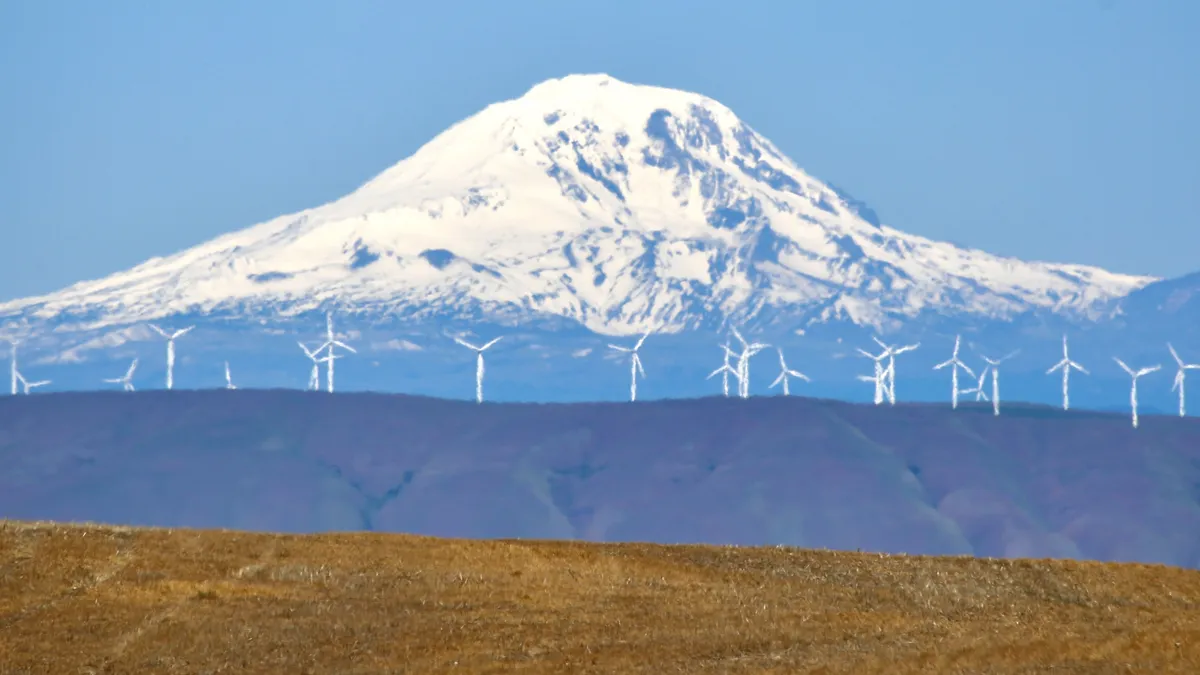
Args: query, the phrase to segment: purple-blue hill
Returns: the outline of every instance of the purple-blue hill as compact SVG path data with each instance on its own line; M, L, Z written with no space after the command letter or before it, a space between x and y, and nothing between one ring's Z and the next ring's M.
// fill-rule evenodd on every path
M1148 415L1134 431L1127 415L1070 411L1013 403L997 418L984 406L912 404L874 406L797 397L669 400L630 404L488 404L388 394L334 394L280 390L72 392L0 398L0 518L282 531L377 530L459 537L579 538L585 540L773 544L881 552L1142 561L1200 568L1200 419Z

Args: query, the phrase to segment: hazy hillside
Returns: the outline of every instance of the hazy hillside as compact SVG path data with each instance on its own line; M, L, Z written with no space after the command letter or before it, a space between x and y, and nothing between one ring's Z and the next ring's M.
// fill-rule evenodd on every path
M98 521L125 524L235 528L295 532L366 529L466 537L582 538L587 540L775 544L911 553L1136 560L1200 567L1200 419L1151 416L1135 432L1126 416L1010 406L1000 419L984 408L908 405L891 408L797 398L676 400L629 404L483 404L392 395L240 390L68 393L0 398L0 518Z

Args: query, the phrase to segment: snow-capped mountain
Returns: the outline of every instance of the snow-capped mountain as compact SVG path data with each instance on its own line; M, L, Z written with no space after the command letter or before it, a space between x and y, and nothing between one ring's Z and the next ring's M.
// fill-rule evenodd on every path
M0 304L0 315L67 323L81 329L122 326L181 313L263 316L295 314L318 308L336 308L350 313L511 321L556 317L572 320L595 332L619 336L652 328L669 332L732 321L803 325L836 320L880 328L927 314L1001 319L1039 308L1074 317L1091 317L1105 304L1154 280L1078 265L1020 261L914 236L886 226L868 206L810 175L720 103L695 93L624 83L606 75L574 75L537 84L520 98L495 104L443 132L412 155L339 200L250 227L102 279L79 283L59 292Z

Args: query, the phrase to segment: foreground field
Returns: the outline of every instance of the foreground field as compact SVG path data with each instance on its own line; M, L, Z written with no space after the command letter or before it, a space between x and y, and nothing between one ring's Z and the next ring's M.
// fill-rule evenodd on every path
M222 531L140 529L0 521L0 661L3 673L276 673L593 672L616 673L718 672L913 673L1200 673L1200 572L1168 567L1046 561L903 557L776 548L733 548L524 541L469 541L377 534L287 536Z

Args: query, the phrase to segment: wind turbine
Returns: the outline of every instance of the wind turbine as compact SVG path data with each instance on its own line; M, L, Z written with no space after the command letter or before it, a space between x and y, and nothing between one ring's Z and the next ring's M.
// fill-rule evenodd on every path
M646 332L637 342L633 348L624 347L612 344L607 346L614 350L631 354L631 385L630 389L631 401L636 401L637 377L639 372L644 379L645 375L639 355L638 351L650 333Z
M1180 417L1186 416L1185 403L1185 370L1200 369L1200 365L1196 364L1185 364L1169 342L1168 347L1172 356L1178 365L1179 368L1172 387L1172 391L1178 390L1179 400L1179 413Z
M124 376L119 378L103 379L104 383L119 384L123 385L123 391L134 391L134 387L132 383L132 378L138 364L138 358L134 358L132 362Z
M872 336L873 340L884 349L888 359L888 363L885 373L887 378L886 389L887 394L890 405L895 405L896 400L895 391L895 356L915 350L921 345L918 343L897 347L883 343L878 337Z
M1063 359L1045 373L1050 374L1059 369L1063 370L1063 382L1062 386L1063 398L1063 410L1069 410L1069 395L1068 390L1070 369L1073 368L1085 374L1091 374L1083 366L1069 359L1067 337L1064 333L1063 338Z
M743 350L739 356L738 362L739 384L739 395L744 398L749 398L749 359L759 352L771 346L764 343L750 343L746 341L739 331L735 328L731 326L731 330L738 341L742 344Z
M476 397L477 403L482 403L483 399L482 388L485 369L483 352L502 339L503 336L495 338L482 346L476 346L458 337L452 338L459 344L473 350L477 353L476 366Z
M297 343L312 362L312 369L306 390L318 391L320 387L319 379L320 375L319 370L319 365L325 360L317 358L317 351L311 350L303 343L298 341Z
M19 372L17 376L20 383L23 387L23 393L27 395L29 394L31 389L49 384L52 382L50 380L46 380L35 382L28 382Z
M881 405L886 394L887 384L887 379L886 370L882 364L883 360L889 356L890 349L885 347L885 351L878 355L874 355L861 348L856 349L860 354L874 361L874 375L873 380L876 384L873 400L874 405Z
M982 355L981 356L988 366L985 371L990 368L992 376L992 392L991 399L995 416L999 416L1000 412L999 369L1000 364L1018 354L1020 350L1016 350L999 359L992 359L986 356Z
M961 394L975 394L975 401L990 400L984 388L987 376L989 374L990 364L982 370L974 387L968 389L962 390Z
M779 375L769 388L773 388L781 384L784 397L790 395L788 380L789 376L797 377L807 382L811 382L810 378L799 372L788 368L781 348L777 348L779 356L781 371Z
M1114 357L1115 362L1132 377L1131 395L1132 425L1135 430L1138 426L1137 397L1137 382L1140 377L1157 371L1161 369L1161 365L1157 365L1150 367L1142 368L1136 371L1132 370L1129 366L1119 359Z
M168 333L158 326L153 324L148 325L161 336L167 340L167 355L166 388L170 391L173 387L173 368L175 361L175 340L189 332L195 327L191 326L171 333Z
M331 394L334 390L334 360L341 357L334 356L334 346L340 347L353 353L357 353L355 349L344 343L336 339L333 324L331 312L327 312L326 317L327 321L326 342L318 348L317 352L327 349L330 358L320 359L327 363L327 389Z
M230 369L228 361L224 361L224 368L226 385L226 389L232 390L237 388L232 382Z
M958 368L962 369L973 377L977 375L965 364L958 357L960 346L960 336L956 335L954 350L950 359L935 366L934 369L937 370L950 366L952 370L952 408L956 409L958 404L959 387L958 382Z
M740 387L740 373L730 365L730 359L736 356L731 350L727 339L725 345L720 345L724 351L724 360L723 365L708 375L705 379L710 379L718 374L722 374L723 393L725 397L729 397L729 378L731 374L738 381Z

